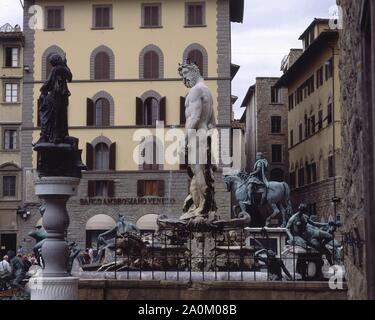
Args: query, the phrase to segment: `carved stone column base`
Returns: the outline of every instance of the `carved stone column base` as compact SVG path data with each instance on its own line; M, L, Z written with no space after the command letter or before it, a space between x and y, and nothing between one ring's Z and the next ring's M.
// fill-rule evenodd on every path
M68 277L67 266L67 261L69 254L69 249L65 237L69 224L69 216L66 208L66 204L69 198L77 194L77 190L80 180L79 178L63 177L43 177L35 181L35 192L44 202L45 208L45 212L43 216L43 225L48 235L42 247L41 253L44 261L45 267L43 274L44 277Z
M78 285L79 279L71 277L61 278L62 277L51 278L41 277L43 278L34 279L33 284L31 287L31 300L78 300Z

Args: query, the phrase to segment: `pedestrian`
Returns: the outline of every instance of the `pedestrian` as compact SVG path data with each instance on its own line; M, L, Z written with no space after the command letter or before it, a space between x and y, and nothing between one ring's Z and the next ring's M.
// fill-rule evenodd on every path
M12 269L9 263L9 257L6 255L5 255L0 263L0 290L5 290L9 288L10 288L10 282L12 278Z
M24 254L24 250L22 246L23 245L20 245L18 250L17 251L17 255L22 257Z
M0 276L2 280L7 280L11 278L12 270L12 268L10 264L9 263L9 259L8 255L5 255L0 263Z
M24 255L22 259L22 260L24 264L26 274L29 270L29 269L31 266L32 265L28 257L29 256Z
M22 258L17 255L17 257L13 251L9 251L7 255L9 256L10 261L12 269L12 274L13 278L12 285L15 288L22 288L22 282L25 278L26 276L25 265Z

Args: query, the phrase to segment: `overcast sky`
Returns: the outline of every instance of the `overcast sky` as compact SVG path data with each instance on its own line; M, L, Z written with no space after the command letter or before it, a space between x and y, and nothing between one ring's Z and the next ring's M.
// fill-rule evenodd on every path
M245 0L244 24L232 24L232 62L241 66L240 70L233 81L232 93L239 97L234 109L236 117L241 116L242 112L239 108L249 86L253 84L256 77L275 76L281 76L280 67L282 58L288 53L290 48L301 48L302 45L298 38L315 17L325 18L330 16L330 8L335 4L337 0ZM22 23L22 10L19 0L0 0L0 27L7 22L13 25Z

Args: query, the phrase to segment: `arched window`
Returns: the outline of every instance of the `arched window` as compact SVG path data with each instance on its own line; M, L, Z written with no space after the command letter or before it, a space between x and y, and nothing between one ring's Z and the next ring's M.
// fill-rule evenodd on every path
M158 101L155 98L151 97L145 100L144 105L144 124L147 125L156 125L156 121L159 120L159 105Z
M136 97L136 125L152 126L156 126L156 121L162 121L166 122L166 97L162 97L157 93L153 91L148 91L140 97Z
M203 76L204 69L203 68L203 55L201 51L199 50L191 50L188 54L187 58L192 62L196 64L199 68L201 75Z
M280 169L277 168L272 170L270 175L271 181L283 182L284 180L284 171L281 169Z
M116 142L111 142L111 140L106 137L102 135L93 140L91 143L86 143L86 163L88 170L93 170L104 171L108 170L115 171L116 169Z
M144 54L144 79L158 79L159 77L159 56L156 52L152 50Z
M94 169L97 170L109 170L109 147L104 143L100 143L95 146L95 160Z
M197 43L193 43L188 46L185 49L183 53L183 58L182 56L183 61L189 60L194 63L198 66L202 76L205 78L208 77L208 53L207 51L201 44Z
M105 52L99 52L95 55L94 70L94 79L97 80L106 80L110 79L110 59L109 55Z
M95 125L98 126L109 126L110 124L110 103L107 99L103 98L99 98L95 103Z

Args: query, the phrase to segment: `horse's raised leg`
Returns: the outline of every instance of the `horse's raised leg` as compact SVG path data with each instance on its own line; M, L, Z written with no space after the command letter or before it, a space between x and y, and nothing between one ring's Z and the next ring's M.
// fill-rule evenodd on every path
M267 218L266 223L266 227L268 227L272 219L278 216L280 212L280 211L277 205L273 203L271 204L273 211L274 212L270 215L271 216Z

